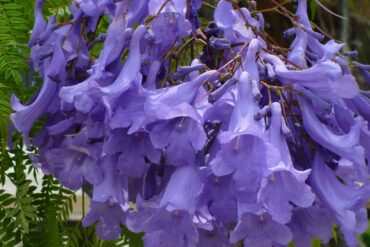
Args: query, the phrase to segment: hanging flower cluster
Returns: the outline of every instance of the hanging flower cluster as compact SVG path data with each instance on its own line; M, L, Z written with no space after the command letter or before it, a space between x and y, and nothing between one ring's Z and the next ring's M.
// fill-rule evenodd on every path
M46 22L42 14L43 0L37 0L35 10L35 24L30 41L32 67L41 75L43 82L37 94L24 106L15 96L10 100L14 113L10 116L16 129L22 133L26 144L38 147L32 161L46 173L55 176L63 186L76 190L87 185L93 189L89 212L82 222L85 227L96 223L97 235L104 240L120 238L122 223L135 232L144 232L145 246L230 246L243 240L245 246L267 247L288 245L292 240L300 247L309 246L313 236L325 242L330 240L334 223L339 226L349 246L356 246L356 234L363 232L367 226L366 203L370 196L368 161L370 157L370 102L368 92L360 90L345 56L340 53L343 45L331 40L323 42L323 35L314 31L308 18L306 0L299 0L296 15L291 17L293 27L284 33L295 38L289 49L280 48L265 32L263 15L225 0L219 1L214 12L214 19L202 30L197 13L201 6L201 0L75 0L70 7L73 19L59 24L53 16ZM30 141L29 134L34 122L47 116L43 127ZM369 66L352 63L369 83ZM102 18L110 22L105 34L99 28ZM103 48L93 56L100 42ZM191 49L194 59L189 61Z

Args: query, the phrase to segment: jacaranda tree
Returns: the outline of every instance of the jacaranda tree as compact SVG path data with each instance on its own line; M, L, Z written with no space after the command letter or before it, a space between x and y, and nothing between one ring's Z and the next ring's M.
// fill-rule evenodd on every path
M196 0L74 0L62 14L50 15L47 20L43 14L44 0L37 0L34 9L34 26L28 44L30 50L28 81L39 88L33 96L21 102L19 92L11 96L12 123L9 127L16 145L9 139L9 149L18 144L21 154L24 146L29 149L30 162L47 176L51 187L56 180L63 186L74 191L82 188L91 198L89 211L82 221L83 228L95 224L97 236L103 240L116 240L124 237L138 246L142 237L144 246L214 247L235 246L278 247L293 244L298 247L311 246L313 238L327 244L340 231L348 246L357 246L357 235L368 228L366 205L370 197L369 171L370 147L370 107L369 92L360 88L358 81L370 84L370 66L352 61L357 52L349 51L345 44L331 38L309 20L306 0L297 0L294 14L284 7L284 3L276 2L275 10L283 14L292 24L282 35L292 41L289 47L280 46L265 30L263 11L257 11L255 1L220 0L216 3ZM70 235L62 232L53 242L65 243ZM26 211L24 218L37 219L39 211ZM203 3L211 14L198 17ZM62 187L57 187L67 198L75 195ZM69 206L63 214L65 220L71 210ZM78 237L75 243L82 244L85 237ZM85 232L90 242L95 237Z

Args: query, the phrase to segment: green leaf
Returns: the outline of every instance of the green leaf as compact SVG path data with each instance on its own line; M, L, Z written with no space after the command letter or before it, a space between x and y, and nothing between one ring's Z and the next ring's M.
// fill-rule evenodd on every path
M313 238L312 243L312 247L321 247L321 241L319 239L315 238Z
M332 229L333 238L336 245L338 244L338 240L337 229L338 229L336 225L334 225Z
M289 243L288 247L295 247L295 245L293 241Z
M317 12L317 4L315 0L310 0L309 5L310 8L311 20L314 20L316 16Z

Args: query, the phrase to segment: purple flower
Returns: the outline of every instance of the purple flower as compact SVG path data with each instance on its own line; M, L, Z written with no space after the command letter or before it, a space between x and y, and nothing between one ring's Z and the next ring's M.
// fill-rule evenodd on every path
M228 234L226 229L221 226L223 225L217 225L215 224L211 230L202 229L198 228L199 236L199 242L196 246L209 247L230 247L233 246L229 243L228 238Z
M295 83L299 84L308 88L315 93L325 98L329 95L331 99L332 97L339 96L345 98L352 98L356 96L359 92L358 86L353 76L349 74L343 74L341 69L339 65L331 61L323 61L325 62L320 62L314 65L310 68L305 70L296 71L278 70L276 74L278 79L282 81L286 84Z
M321 123L313 111L312 106L307 100L304 99L300 101L302 113L303 123L306 130L313 139L319 144L344 158L345 158L353 162L357 165L360 172L364 167L364 151L363 147L359 144L360 128L360 124L359 120L357 120L348 133L339 134L339 135L334 132L327 126Z
M44 2L44 0L37 0L35 5L34 14L35 19L33 31L32 30L32 35L28 43L29 46L31 47L35 45L37 40L41 34L45 29L47 25L46 24L45 20L42 14L42 10Z
M110 24L108 28L107 33L105 40L103 49L100 54L96 64L94 64L93 69L99 71L104 72L106 67L110 65L114 61L120 57L123 51L123 49L127 44L126 38L132 36L132 29L129 28L125 29L124 27L127 25L125 17L123 14L125 10L121 8L117 8L115 16Z
M126 62L116 79L109 86L101 87L92 76L82 83L71 86L61 88L59 95L61 99L68 103L72 103L74 102L76 109L84 113L89 112L96 105L97 101L101 99L103 95L113 95L114 98L118 93L118 95L126 90L130 87L134 80L136 80L140 69L140 57L139 42L147 30L144 26L141 26L135 30L130 43L130 52Z
M225 95L225 93L229 91L231 87L232 86L236 83L237 79L233 77L232 78L228 80L218 88L209 95L209 102L212 103L216 102L218 100L223 96ZM219 108L217 107L212 107L215 108Z
M195 158L197 151L202 149L205 143L207 138L202 125L202 118L200 113L194 105L199 89L206 80L213 80L218 77L218 73L214 71L209 71L197 77L191 81L181 85L157 90L150 94L145 104L145 112L150 118L161 120L149 126L150 137L154 146L159 149L166 148L167 159L169 163L178 166L195 164ZM178 97L179 92L182 97Z
M121 234L121 229L120 224L124 224L126 219L126 213L128 209L125 193L125 180L118 174L116 166L117 162L117 158L114 156L105 156L102 161L102 167L104 171L104 178L101 183L94 185L94 191L91 203L90 204L90 211L83 220L83 226L85 227L89 226L98 221L96 229L97 235L102 239L107 240L111 240L119 238Z
M235 173L234 176L241 177L248 176L244 178L257 179L257 175L261 176L264 168L267 168L266 159L268 156L268 146L265 145L264 141L257 137L248 133L242 134L236 134L226 132L219 134L218 139L220 146L220 150L210 163L212 170L217 176L223 176ZM248 188L251 188L257 186L257 184L249 184L253 186ZM246 184L249 179L245 179Z
M140 231L145 231L144 241L147 246L155 246L160 243L164 246L172 246L176 244L180 246L191 246L199 241L198 233L195 227L192 223L192 217L196 209L197 204L202 188L202 183L196 167L192 166L184 166L176 169L167 185L163 195L157 206L150 206L139 208L139 212L132 215L127 222L129 229L135 232ZM146 205L143 201L142 206ZM187 194L187 197L182 196Z
M127 89L136 78L140 70L141 63L140 58L140 41L143 37L147 30L142 24L135 31L132 36L130 43L130 51L128 55L127 59L122 69L113 83L110 85L101 89L103 93L108 94L115 94L120 93Z
M283 135L282 128L282 120L281 108L279 103L274 102L271 106L271 124L268 133L271 144L278 148L277 152L280 152L280 162L269 168L269 175L262 180L260 189L257 196L257 201L265 206L267 210L275 221L284 224L290 222L293 207L291 203L301 208L306 208L312 205L315 197L310 188L305 182L309 174L310 170L303 171L299 171L294 168L291 160L287 144Z
M291 223L288 224L293 233L293 238L295 243L300 246L305 247L311 247L312 241L312 237L317 237L325 243L329 242L332 237L332 226L334 223L334 219L327 208L316 205L305 209L297 209L293 211L293 215Z
M148 14L148 0L140 0L138 1L132 2L132 0L129 4L128 14L127 19L127 24L129 27L133 27L136 23L141 23ZM128 4L123 1L122 5L123 4L124 5Z
M196 121L201 122L201 117L194 105L197 96L200 88L206 81L213 81L217 79L220 74L216 71L208 71L198 76L191 81L178 85L172 87L168 87L156 90L150 93L147 100L145 104L145 111L148 116L151 116L156 119L163 120L171 119L179 117L190 117Z
M45 29L39 36L37 39L37 43L42 45L43 44L45 43L50 36L57 28L56 18L55 16L51 16L50 18L49 16L49 20Z
M16 112L11 114L11 118L15 127L18 131L22 133L27 145L29 145L28 136L34 122L40 118L47 113L51 101L55 96L57 86L55 82L50 79L46 79L41 88L35 100L28 105L22 105L18 98L13 95L11 99L11 107Z
M230 124L230 117L233 112L235 105L235 95L231 92L229 91L232 91L231 87L229 88L218 88L222 91L225 90L226 92L220 92L224 94L215 102L204 112L204 120L209 122L216 123L222 123L221 128L226 132ZM214 95L210 94L211 102ZM218 91L215 91L216 95L220 91L216 90ZM227 91L227 89L231 89L229 90Z
M370 115L369 111L366 111L370 105L370 99L362 92L354 98L349 100L346 100L346 103L351 110L355 113L360 115L366 120L369 122L370 120Z
M354 77L350 74L343 73L340 65L332 61L323 59L316 63L310 68L302 70L288 70L284 63L276 56L268 54L262 54L264 59L275 67L276 77L282 84L297 84L306 87L321 98L327 98L332 101L336 101L337 97L341 97L350 99L356 97L359 93L359 88ZM334 53L338 51L336 48Z
M369 69L370 71L370 66L363 65L361 64L357 64L354 62L355 65L357 65L358 69L362 75L363 78L366 84L370 85L370 74Z
M232 179L232 176L218 176L214 175L210 169L203 170L205 178L204 179L204 189L203 189L200 201L200 205L207 205L211 214L220 222L224 224L231 224L236 221L237 217L237 206L235 198L235 192Z
M259 29L259 21L251 17L249 11L245 8L241 8L240 12L234 10L231 3L225 0L221 0L218 4L215 11L214 15L214 19L216 24L224 33L224 37L231 42L247 42L256 37L251 28L245 25L245 18L249 24Z
M312 171L309 180L311 185L318 197L328 208L334 215L343 229L349 231L362 232L358 229L358 225L362 220L357 218L360 212L362 218L367 216L362 214L359 210L367 203L369 191L368 184L347 185L338 180L333 171L325 164L325 160L320 151L318 151L312 163Z
M66 76L65 66L66 60L62 49L62 45L64 38L63 36L59 36L55 42L55 45L53 54L52 58L50 62L50 69L46 72L46 76L53 80L53 81L58 82L64 81L64 80Z
M109 197L105 202L101 202L91 201L90 204L90 211L83 220L83 226L87 227L93 224L98 221L96 228L96 233L98 237L104 240L114 240L119 238L121 234L121 228L120 224L124 224L125 222L124 209L120 203Z
M255 134L257 136L263 136L264 123L260 120L256 120L254 116L261 110L257 103L253 94L251 81L248 72L242 72L239 79L238 90L236 97L237 97L234 110L230 118L229 131L236 132L241 132L246 131L249 133Z
M349 246L356 246L356 235L367 228L366 203L369 198L369 167L365 162L370 159L370 117L368 92L360 90L350 66L340 52L344 45L331 40L322 42L324 36L314 31L308 17L306 0L299 0L293 26L284 33L295 37L288 52L273 44L264 30L263 13L251 14L257 9L254 1L250 1L250 10L226 0L219 1L203 33L199 25L198 11L203 3L199 0L139 0L135 1L109 0L76 0L70 5L71 19L63 23L51 16L47 25L42 15L43 1L36 0L35 24L29 44L31 51L30 67L40 74L42 84L39 91L23 106L15 96L11 98L13 127L23 134L27 146L33 145L37 151L30 155L35 166L56 177L62 185L74 190L84 185L92 188L90 209L83 221L84 228L95 223L98 237L105 240L119 239L123 223L132 231L144 233L144 246L204 246L227 247L243 241L246 246L286 246L292 239L297 246L309 247L313 236L327 243L332 236L332 225L338 224ZM30 134L33 124L41 118L46 118L39 130ZM354 63L367 79L369 66ZM198 58L200 42L203 50Z
M198 197L200 195L202 187L202 183L196 167L192 166L185 166L177 168L173 175L172 173L171 179L168 184L161 200L160 205L166 207L170 212L174 209L180 209L188 211L192 215L196 209ZM188 195L188 197L183 197L184 193Z
M209 41L211 47L216 48L214 49L226 50L231 48L230 42L227 39L223 38L216 38L213 36L212 36Z
M182 77L194 71L198 71L206 68L204 64L195 64L197 65L189 66L179 66L179 67L176 73L172 76L174 80L180 79Z
M99 147L97 145L91 145L87 143L86 135L83 132L75 136L67 138L62 145L62 147L52 149L45 155L46 161L51 168L53 172L58 178L63 185L71 189L76 190L82 186L84 179L92 185L99 184L103 179L103 174L100 163L100 154Z
M144 127L144 126L152 121L152 118L147 115L144 110L144 105L146 101L148 96L148 92L136 81L129 89L124 92L119 96L112 101L108 101L104 104L106 104L109 111L110 118L108 121L109 127L113 129L120 128L129 128L127 132L131 134L138 131ZM114 108L112 107L113 103L116 103Z
M111 0L104 0L100 1L90 0L75 0L76 4L78 4L79 8L77 9L81 9L83 14L88 17L87 28L88 31L93 32L96 30L98 21L100 16L104 13L106 13L111 16L113 16L114 12L114 10L113 10L115 6L113 5Z
M236 227L231 234L230 238L230 242L235 243L240 240L244 240L244 246L252 246L269 247L275 244L287 245L292 239L292 233L290 229L286 226L278 223L272 220L270 216L266 214L257 215L249 213L244 213L238 223Z
M312 205L315 197L310 188L304 181L298 179L294 175L294 173L285 168L277 167L273 170L271 175L263 179L257 198L257 201L264 205L269 213L276 222L284 224L288 223L291 219L293 206L292 204L301 208L306 208Z
M197 151L202 149L205 144L207 138L202 125L190 118L184 117L183 117L165 121L161 121L153 125L150 131L149 135L152 143L155 148L161 149L165 148L168 163L178 166L190 165L194 165L196 161L196 155Z
M135 134L129 135L127 134L125 129L116 129L111 132L109 139L104 143L103 149L106 154L113 155L119 153L118 163L117 166L120 174L127 176L139 177L143 175L147 169L149 165L148 163L149 162L158 163L160 158L160 152L154 148L150 141L148 134L144 132L136 132ZM146 163L146 159L149 161Z

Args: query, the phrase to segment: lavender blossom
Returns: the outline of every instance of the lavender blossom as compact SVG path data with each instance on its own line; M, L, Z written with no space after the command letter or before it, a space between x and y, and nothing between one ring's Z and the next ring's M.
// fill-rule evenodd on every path
M200 19L202 0L131 0L119 1L75 0L70 6L71 20L61 24L56 17L50 17L47 24L42 14L43 1L36 0L35 24L28 44L31 48L30 67L40 75L42 83L37 93L23 105L14 94L11 99L13 125L8 129L22 133L26 145L38 151L30 156L36 168L57 178L62 185L73 190L89 185L92 189L90 208L82 223L85 228L95 224L98 238L109 240L120 239L122 224L135 233L143 233L144 246L227 247L243 242L245 246L287 246L292 240L296 246L310 247L312 238L318 238L326 243L332 238L332 226L336 223L350 247L356 246L356 235L364 231L367 225L366 203L369 199L370 122L369 93L360 89L352 69L359 69L365 81L369 81L369 66L358 63L348 63L341 51L344 46L315 32L308 17L306 0L299 0L295 18L291 18L293 27L285 32L286 36L296 35L288 51L274 44L264 31L265 20L252 1L248 9L226 0L219 1L211 19ZM101 20L108 20L107 30L101 31ZM34 123L42 123L41 128L34 132Z

